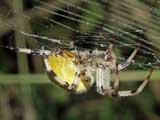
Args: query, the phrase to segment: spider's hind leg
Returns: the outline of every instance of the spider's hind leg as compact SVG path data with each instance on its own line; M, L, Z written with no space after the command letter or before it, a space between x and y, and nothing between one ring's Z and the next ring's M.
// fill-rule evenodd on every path
M117 91L117 96L122 97L134 96L140 94L149 81L152 75L153 71L153 69L151 69L145 80L144 80L138 88L139 89L133 90L119 91Z

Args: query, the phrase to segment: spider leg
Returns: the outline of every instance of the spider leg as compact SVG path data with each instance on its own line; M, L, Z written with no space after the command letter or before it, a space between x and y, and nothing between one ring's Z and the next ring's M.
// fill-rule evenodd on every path
M80 66L78 65L76 65L76 70L75 77L72 83L69 87L70 90L75 91L76 91L79 81L80 75L81 75L80 72L80 68L79 70Z
M103 95L112 96L116 96L117 91L119 86L119 77L118 64L116 64L116 69L115 74L116 76L113 87L110 86L110 73L111 72L107 73L104 74L108 74L109 78L108 76L108 79L105 80L108 85L104 90L105 91Z
M107 96L110 92L112 88L111 89L110 81L111 83L110 78L110 72L109 68L104 69L102 68L97 68L96 73L96 84L97 92L102 95L106 95L107 93Z
M101 94L102 95L104 95L104 92L102 86L103 82L102 84L102 78L103 80L102 75L102 71L101 73L102 69L98 68L97 67L96 75L97 79L96 77L96 84L97 92Z
M76 91L80 80L81 80L87 89L91 87L93 83L93 79L92 76L85 71L84 72L80 66L79 64L77 67L77 71L75 75L74 81L72 83L69 87L70 90L74 92Z
M97 92L102 95L108 95L110 94L112 89L111 85L110 74L111 72L109 67L106 67L100 64L99 64L97 69L96 70L96 84ZM108 49L106 50L106 54L104 59L105 59L106 62L113 63L116 61L114 52L112 51L113 47L113 45L114 44L110 43Z
M81 80L87 89L91 87L93 83L93 79L91 73L91 69L89 69L89 66L84 67L83 63L82 65L81 62L79 60L80 57L79 57L75 58L76 63L75 61L76 71L74 80L69 88L73 91L76 91L78 85L80 80Z
M41 55L42 57L43 54L47 55L51 54L51 51L47 50L33 49L21 48L17 48L6 46L0 46L2 47L10 50L16 52L27 54L37 55Z
M151 78L153 71L153 70L152 68L146 78L137 89L133 91L133 90L119 91L117 91L117 93L114 94L119 97L123 97L134 96L140 94L149 81L150 77Z
M115 77L113 89L116 90L118 89L119 85L119 79L120 81L119 76L118 64L116 64L116 68L115 75L116 79Z
M81 79L84 84L86 87L86 88L90 88L93 84L94 83L93 72L92 68L89 66L87 66L88 68L84 70L82 70L81 75Z
M134 50L128 58L126 62L123 63L118 65L118 69L119 71L129 66L131 63L133 59L137 53L139 49L139 47L135 48Z
M111 42L108 47L107 51L112 51L113 47L113 44Z
M96 88L98 93L102 95L104 95L104 92L102 86L103 85L102 80L103 79L102 70L101 68L97 68L96 73Z

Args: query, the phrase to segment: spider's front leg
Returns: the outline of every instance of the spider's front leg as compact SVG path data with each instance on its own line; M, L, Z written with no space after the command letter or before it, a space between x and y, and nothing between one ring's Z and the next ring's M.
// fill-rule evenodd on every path
M115 68L116 66L115 67L117 60L115 53L113 51L113 45L114 44L110 43L105 56L105 60L109 62L110 62L110 67ZM122 71L120 70L124 69L129 66L132 62L132 61L136 55L139 49L140 45L138 45L138 47L134 49L134 50L125 62L118 65L118 71Z
M134 96L140 94L149 81L152 75L153 71L153 69L151 69L145 80L144 80L138 88L139 89L133 90L119 91L117 91L115 95L119 97L123 97Z
M119 71L126 68L127 67L132 63L132 61L136 55L139 49L139 45L138 47L134 49L134 50L131 54L126 61L126 62L123 63L118 65L118 69Z
M47 50L35 49L21 48L16 48L8 46L0 46L1 47L8 49L15 52L27 54L36 55L41 55L39 56L47 55L51 54L51 51Z

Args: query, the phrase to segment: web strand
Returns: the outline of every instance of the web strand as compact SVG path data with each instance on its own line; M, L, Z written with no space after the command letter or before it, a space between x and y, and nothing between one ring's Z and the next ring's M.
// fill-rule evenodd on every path
M97 18L97 20L95 20L91 18L87 18L75 12L68 9L58 7L54 5L51 5L47 3L40 0L34 0L38 3L46 7L44 8L37 5L36 4L32 10L42 11L51 14L49 15L53 17L42 16L41 19L48 22L52 25L55 24L61 26L61 27L71 31L79 34L74 39L75 42L79 42L83 41L87 44L91 43L85 39L91 39L95 41L93 44L96 46L100 46L102 48L107 48L109 43L111 42L109 39L116 36L116 42L115 47L119 49L126 47L131 49L135 49L139 44L141 45L140 49L140 53L143 53L138 55L137 55L139 59L143 59L143 63L138 63L137 60L134 64L140 67L144 67L145 68L153 66L157 67L159 63L160 65L160 53L159 46L150 41L135 34L143 33L145 34L145 29L150 29L154 31L152 35L149 36L152 37L156 37L160 36L157 33L160 29L159 27L157 27L160 23L153 21L153 23L149 24L149 20L148 22L147 19L140 17L140 20L143 20L143 24L137 24L130 19L130 15L126 13L122 7L118 7L120 8L118 9L115 8L114 3L110 3L112 6L112 16L114 19L109 19L108 21L112 23L115 23L115 19L121 21L121 25L131 30L132 30L132 32L128 32L128 31L121 28L122 27L117 27L113 24L107 24L103 22L105 18L105 16L98 14L95 13L91 11L76 4L76 5L71 2L67 2L63 0L57 0L62 4L63 4L68 7L68 6L76 9L80 12L86 13ZM50 38L47 36L37 34L33 33L28 33L24 31L22 31L20 27L19 29L14 23L7 23L5 24L11 27L15 30L28 37L31 37L44 40L45 41L49 41L53 43L56 43L60 45L64 45L69 47L69 42L70 44L71 40L59 39ZM65 19L71 22L75 22L79 24L82 24L93 27L93 28L98 29L104 33L103 36L102 34L101 36L99 31L92 34L88 32L87 33L83 32L78 29L71 26L67 25L60 21L56 20L53 16L58 16L65 20ZM51 29L55 30L53 26L48 26L44 24L37 20L33 19L29 16L26 14L22 14L22 17L26 18L26 19L35 23L46 29ZM120 5L127 7L129 7L131 10L133 6L138 10L145 10L144 8L149 7L144 4L142 5L146 7L144 7L140 8L139 6L135 5L131 6L127 4L129 3L124 2L120 2ZM85 2L87 4L92 4L98 6L101 4L99 3L94 1L86 0L81 0L81 2ZM153 60L145 56L146 55L150 55L155 59ZM55 10L56 11L52 11L46 8L51 8ZM125 58L121 57L118 58L125 61ZM156 19L160 19L160 17L159 16L155 16ZM136 26L141 29L137 29L132 26ZM159 9L156 9L156 12L159 13ZM139 21L139 18L135 18L135 20ZM145 61L151 61L153 62L149 62L145 63ZM103 4L103 8L107 5Z

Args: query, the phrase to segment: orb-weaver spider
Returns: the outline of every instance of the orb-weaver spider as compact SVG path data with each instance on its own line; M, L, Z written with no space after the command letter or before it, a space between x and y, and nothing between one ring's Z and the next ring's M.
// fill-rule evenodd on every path
M144 88L148 82L152 74L153 70L151 69L148 75L144 81L138 88L136 91L128 90L124 91L120 91L118 90L119 84L119 71L129 66L134 58L138 51L139 47L136 48L131 54L128 58L125 63L117 64L117 61L116 56L112 49L114 44L110 43L108 48L107 51L102 51L94 50L91 52L85 51L81 51L73 50L73 51L57 49L57 50L53 52L48 50L45 50L43 46L42 49L38 50L34 50L23 48L21 48L5 47L18 52L29 54L39 55L43 56L44 60L44 62L47 74L51 81L57 84L65 89L76 93L80 93L86 91L91 87L94 82L93 76L93 72L96 76L96 84L97 92L101 94L102 95L111 96L122 97L138 95ZM111 82L110 77L111 73L115 73L116 77L113 87L111 87Z

